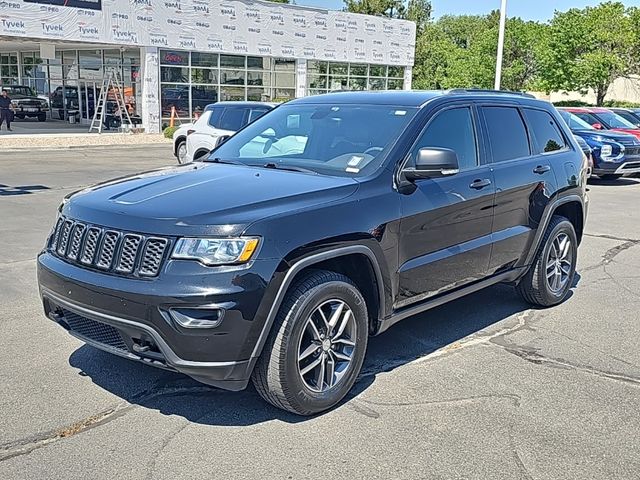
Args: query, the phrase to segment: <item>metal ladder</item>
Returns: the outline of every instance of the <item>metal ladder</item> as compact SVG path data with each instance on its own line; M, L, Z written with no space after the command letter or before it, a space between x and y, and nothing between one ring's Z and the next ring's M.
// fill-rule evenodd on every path
M117 111L115 115L120 117L120 131L129 131L133 125L124 100L124 93L121 84L119 72L112 70L103 79L102 86L91 124L88 132L96 131L102 133L106 113L105 109L109 96L109 92L112 92L117 106Z

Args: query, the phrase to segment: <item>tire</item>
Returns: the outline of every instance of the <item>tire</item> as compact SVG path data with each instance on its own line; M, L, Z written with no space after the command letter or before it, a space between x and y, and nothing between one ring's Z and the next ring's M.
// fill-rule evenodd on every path
M37 117L38 121L41 122L45 122L47 118L46 115L47 114L39 114Z
M60 120L64 120L64 110L60 109L59 111L58 109L58 116Z
M350 279L344 275L328 271L316 270L307 274L290 287L281 306L261 355L252 374L252 382L262 398L276 407L301 415L312 415L331 408L340 402L354 385L363 363L368 339L368 315L364 298ZM317 309L322 310L330 321L336 311L339 319L332 330L335 343L323 336L327 324ZM351 356L349 363L341 362L336 354ZM304 375L303 371L319 361L327 367L316 366ZM340 312L333 308L341 303L345 305ZM316 350L300 360L309 349ZM350 320L345 328L343 324L347 316ZM353 346L344 345L345 341L354 342ZM344 308L348 308L352 314L348 317ZM309 322L319 327L315 332ZM313 338L325 338L317 342ZM322 376L323 382L317 381ZM332 373L331 364L335 369Z
M524 300L533 305L541 307L548 307L556 305L565 300L573 284L576 268L578 242L574 227L570 221L564 217L554 214L545 233L540 247L529 270L517 285L517 290ZM561 240L565 238L570 242L566 259L567 263L560 258L556 263L552 259L563 244ZM558 276L560 270L560 279L558 283L554 283ZM550 271L553 277L547 276ZM552 267L547 266L553 263Z
M599 178L603 180L616 180L622 177L622 175L618 174L602 174L604 175L599 175Z
M186 141L182 140L183 141L179 141L177 145L175 150L177 159L178 159L178 163L181 164L187 163L186 160L187 149L186 145Z

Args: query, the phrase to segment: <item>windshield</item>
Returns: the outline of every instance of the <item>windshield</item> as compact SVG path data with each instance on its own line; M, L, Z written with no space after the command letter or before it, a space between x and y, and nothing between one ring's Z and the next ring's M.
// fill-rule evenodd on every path
M213 151L210 159L217 158L227 161L236 161L251 165L269 165L275 168L300 168L323 174L345 176L362 176L375 171L394 141L416 113L416 109L397 106L325 104L320 105L294 104L279 107L260 118Z
M559 112L561 116L565 121L571 130L576 130L580 129L589 130L596 130L591 125L577 116L567 111L561 110Z
M28 96L35 96L34 92L29 88L31 87L23 86L5 86L7 87L2 87L3 90L7 90L8 94L11 96L11 94L17 95Z
M636 129L635 125L613 112L600 112L596 114L603 122L611 128L629 129Z

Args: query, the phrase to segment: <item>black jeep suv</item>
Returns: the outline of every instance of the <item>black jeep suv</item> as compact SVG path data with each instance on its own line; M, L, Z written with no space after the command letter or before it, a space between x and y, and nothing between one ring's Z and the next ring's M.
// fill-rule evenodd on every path
M65 198L46 247L38 257L38 279L46 315L83 341L98 348L145 363L182 372L202 382L230 390L244 389L251 378L258 392L273 405L304 415L323 411L337 404L353 386L363 363L369 335L382 333L397 321L499 282L512 283L527 302L544 307L561 303L571 289L587 210L585 158L567 127L551 104L524 95L456 89L448 92L345 92L302 98L277 107L218 146L205 161L158 170L88 188Z

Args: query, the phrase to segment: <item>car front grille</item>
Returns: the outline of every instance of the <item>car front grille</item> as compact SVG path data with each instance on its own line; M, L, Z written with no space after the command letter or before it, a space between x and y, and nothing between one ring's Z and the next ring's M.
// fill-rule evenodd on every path
M628 157L640 157L640 146L633 146L631 147L626 147L625 150L625 156Z
M630 163L626 163L623 167L623 170L629 169L633 169L640 168L640 162L634 162Z
M128 352L129 350L120 333L117 329L110 325L98 322L75 313L66 309L62 309L64 320L72 332L83 338L123 351Z
M149 236L92 225L60 217L57 222L49 241L49 251L59 258L72 263L106 272L123 275L149 277L157 276L162 266L171 242L168 238Z

